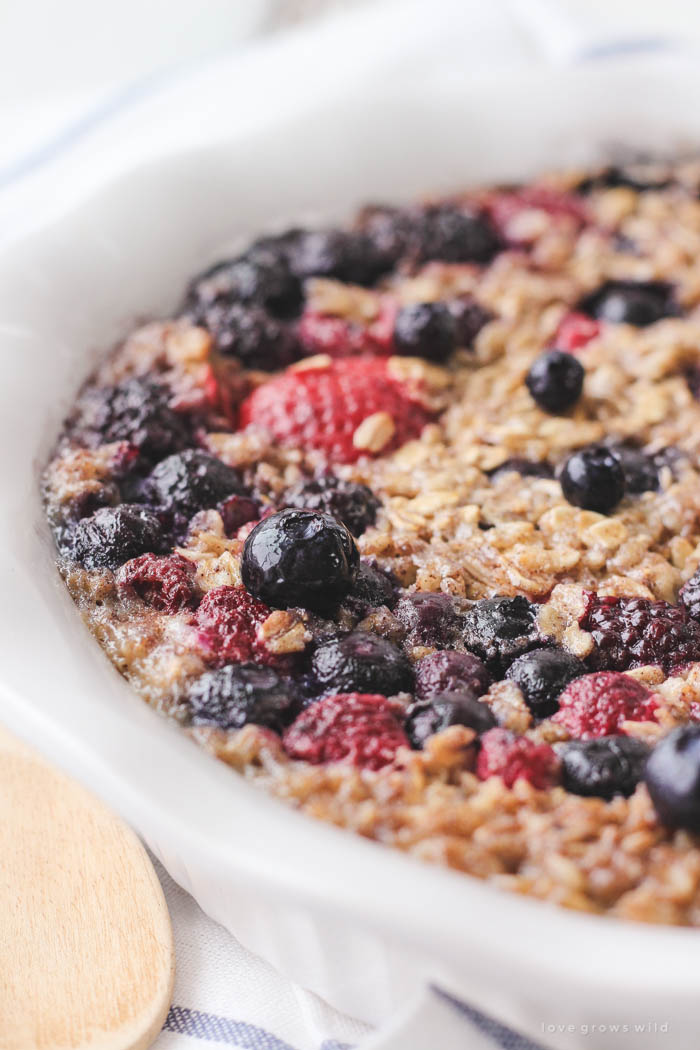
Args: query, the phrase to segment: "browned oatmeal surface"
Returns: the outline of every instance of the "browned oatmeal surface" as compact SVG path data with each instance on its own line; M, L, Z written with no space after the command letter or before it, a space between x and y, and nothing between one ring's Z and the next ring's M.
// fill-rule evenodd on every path
M566 906L651 922L700 925L700 581L700 163L545 176L529 186L481 189L410 209L366 208L351 231L297 232L257 242L240 257L192 281L180 317L141 327L108 357L82 391L44 476L44 493L62 575L84 619L117 668L149 703L178 720L199 743L241 773L303 811L418 856ZM275 581L262 564L264 542L282 550ZM300 523L321 532L312 552ZM449 667L435 652L461 654Z

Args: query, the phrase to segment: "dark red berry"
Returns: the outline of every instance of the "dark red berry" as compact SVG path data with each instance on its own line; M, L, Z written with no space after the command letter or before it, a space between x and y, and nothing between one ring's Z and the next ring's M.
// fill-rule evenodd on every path
M552 721L564 726L574 738L587 739L620 734L624 721L656 721L655 712L658 705L655 696L636 680L622 673L610 671L602 671L580 677L569 684L559 697L559 709Z
M192 724L196 726L214 726L227 731L239 729L248 724L253 724L281 732L294 716L297 706L293 690L270 667L262 667L251 664L229 665L207 672L194 681L189 690L188 695Z
M573 353L581 349L600 334L601 324L584 313L578 312L568 312L560 323L552 343L554 347L564 352Z
M428 654L418 661L415 668L415 694L418 699L431 699L441 694L468 691L478 697L486 693L492 681L491 676L482 662L477 657L470 653L451 650L445 650Z
M537 607L521 595L510 598L502 597L485 599L475 602L463 619L463 637L466 648L480 658L494 675L502 676L515 658L525 652L543 644L537 625Z
M401 307L396 314L394 333L394 343L397 353L406 355L422 357L437 362L444 362L456 348L456 324L452 313L447 304L440 302L412 303Z
M344 761L364 769L377 770L393 761L399 748L410 746L402 725L404 710L400 703L390 701L383 695L355 693L333 695L312 704L300 714L284 734L283 741L286 752L292 758L315 764Z
M406 723L406 729L413 748L422 749L429 737L454 725L459 725L474 729L477 734L485 733L496 725L496 720L487 704L480 701L468 688L440 694L430 699L418 700L408 708Z
M594 445L572 453L563 464L559 476L563 493L569 504L600 513L608 513L613 510L624 496L625 488L625 476L620 460L614 451L603 446Z
M673 606L661 600L599 596L590 592L587 596L586 610L580 621L580 626L593 635L594 649L586 661L592 669L622 671L650 664L659 665L668 673L688 662L700 661L700 624L691 618L683 606Z
M71 550L72 557L87 569L115 569L123 563L144 553L162 551L165 544L162 526L157 517L145 507L131 504L122 504L116 507L103 507L78 522L73 531Z
M528 706L535 716L539 718L549 717L557 710L559 696L570 682L586 673L586 666L566 650L554 647L533 650L518 657L510 666L506 674L520 689Z
M477 774L482 780L494 776L499 776L507 787L511 788L518 779L524 779L537 789L546 790L558 783L560 776L560 762L552 748L546 744L539 744L523 736L519 736L505 729L495 728L485 733L481 738L481 745L477 761Z
M172 615L184 609L194 607L198 596L198 590L195 580L195 566L192 561L176 553L166 556L158 556L151 553L147 553L126 563L119 568L116 575L117 585L122 594L136 596L155 609Z
M700 726L687 725L673 730L656 745L647 763L644 778L648 790L660 821L669 828L682 828L696 833L700 832Z
M545 411L552 413L560 413L573 406L581 396L585 372L579 361L571 354L556 350L549 350L539 355L527 373L525 383L536 404Z
M260 517L260 507L256 500L249 496L233 494L219 504L218 509L221 515L226 535L230 537L235 536L241 526L251 522L257 522Z
M356 631L347 635L330 639L319 646L311 658L311 671L319 693L356 692L380 692L384 695L394 695L403 691L410 691L413 681L411 666L403 653L388 639L366 631Z
M577 795L599 797L609 800L616 795L628 797L633 793L642 776L650 751L647 745L634 738L622 736L612 736L595 739L570 741L559 751L562 764L562 784L567 791Z
M679 316L680 310L674 298L673 286L664 281L652 281L610 280L584 298L578 306L581 311L599 320L611 323L624 323L640 327L648 326L663 318Z
M354 536L360 537L367 528L375 523L380 502L369 487L361 483L342 480L330 474L321 477L302 481L288 490L283 497L283 505L294 508L318 511L331 515L343 523Z
M269 651L264 642L258 637L258 630L272 610L252 596L243 587L221 586L208 592L200 603L195 615L199 643L207 660L217 666L232 663L254 662L285 667L291 662L289 657L280 657Z
M428 646L440 648L451 648L458 639L460 632L460 625L455 608L454 599L449 595L442 593L416 592L403 596L396 605L395 615L406 631L405 640L408 646Z

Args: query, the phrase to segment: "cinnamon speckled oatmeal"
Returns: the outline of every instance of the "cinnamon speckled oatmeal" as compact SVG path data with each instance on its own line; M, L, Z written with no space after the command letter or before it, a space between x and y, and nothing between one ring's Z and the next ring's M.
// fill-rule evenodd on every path
M62 575L86 623L114 664L146 701L176 720L201 745L242 774L304 812L420 857L571 908L650 922L700 925L700 269L700 162L548 175L528 185L482 188L409 208L367 207L349 230L297 230L260 240L191 281L179 317L142 326L112 353L83 387L44 475L44 496Z

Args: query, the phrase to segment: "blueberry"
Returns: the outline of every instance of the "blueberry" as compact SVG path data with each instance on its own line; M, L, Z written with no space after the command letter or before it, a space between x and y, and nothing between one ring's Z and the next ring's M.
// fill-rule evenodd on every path
M359 554L352 537L346 526L329 515L305 510L286 509L269 516L260 522L246 539L243 550L241 568L243 583L250 593L267 604L278 607L300 606L319 613L332 611L349 592L359 563Z
M356 573L349 596L364 609L375 608L381 606L393 607L396 597L394 584L389 574L363 559Z
M610 280L584 298L579 305L578 309L600 320L612 323L624 323L640 327L648 326L663 318L679 316L680 311L674 299L672 286L666 282L656 281L641 282L626 280Z
M623 445L613 445L612 450L619 460L624 474L625 486L625 492L632 494L637 494L647 491L657 491L659 487L659 465L655 456L646 453L642 450L631 446Z
M72 557L87 569L115 569L125 562L147 552L158 552L164 549L163 530L157 517L145 507L129 504L122 504L116 507L103 507L78 522L73 532L72 547Z
M668 827L700 832L700 725L686 725L672 731L657 744L648 760L644 776L645 782L660 821Z
M449 300L447 304L454 321L455 329L455 342L458 347L471 348L476 337L484 326L493 319L493 314L469 295L465 295Z
M191 430L183 416L173 411L169 405L170 393L165 385L149 378L133 377L113 386L97 388L93 387L85 391L79 402L79 414L69 425L71 436L80 443L91 447L110 442L127 441L138 448L146 459L157 459L170 452L185 448L192 440Z
M583 663L564 649L552 647L533 650L518 657L510 666L506 674L507 678L513 680L520 689L528 706L537 718L547 718L558 709L558 698L568 684L576 678L586 673L587 669Z
M566 790L577 795L599 797L608 800L617 795L628 796L632 794L643 775L645 764L649 755L649 749L646 744L631 737L611 736L595 739L570 741L560 751L563 785Z
M398 353L426 358L433 361L444 362L454 350L456 345L456 326L454 318L448 306L442 302L413 303L399 309L395 320L394 343Z
M478 697L486 693L492 681L491 676L480 659L471 653L451 650L444 650L428 654L418 661L415 668L415 695L419 700L431 699L441 694L467 691Z
M461 725L473 729L479 734L483 733L496 726L496 721L491 710L487 704L478 700L468 688L435 696L429 700L419 700L409 707L406 720L406 731L412 746L416 749L421 749L429 737L454 725Z
M272 669L251 664L230 665L202 674L191 686L188 693L192 724L196 726L214 726L226 730L236 730L250 723L269 728L279 732L293 719L297 710L297 703L292 691Z
M418 224L417 239L417 262L439 260L451 263L488 263L502 249L502 243L495 229L486 215L468 212L449 204L440 204L426 208Z
M625 476L619 457L611 450L602 446L590 446L574 453L567 458L561 470L559 478L564 496L570 504L603 514L612 511L622 499L625 492Z
M161 461L144 481L143 490L150 502L166 511L173 512L187 519L201 509L212 507L230 495L242 492L242 482L238 472L217 458L197 449L188 449L183 452L174 454Z
M465 647L481 659L491 673L500 677L516 657L542 644L537 624L537 607L522 596L489 598L477 601L465 615L463 625L463 636Z
M491 472L490 477L494 480L505 474L512 472L518 473L523 477L532 477L549 479L553 477L553 471L551 466L545 461L532 461L521 458L512 458L505 461L497 468Z
M573 406L581 395L585 373L582 364L571 354L556 350L548 350L539 355L528 372L525 383L536 404L545 411L552 413L562 412Z
M291 256L291 266L294 273L300 279L316 276L329 278L361 285L372 285L387 268L387 261L377 250L372 240L362 232L332 229L307 231L299 236Z
M402 596L395 609L395 615L406 631L406 643L410 646L430 646L442 648L451 648L459 636L459 623L452 597L443 593L416 592Z
M246 368L273 371L285 368L300 357L300 347L291 327L284 321L274 317L261 307L236 302L232 304L215 302L204 313L203 322L212 335L217 349L221 354L235 356Z
M359 536L371 525L375 523L380 502L368 486L360 483L342 480L332 475L302 481L287 491L283 497L285 506L317 511L329 514L343 522L354 536Z
M411 689L413 676L410 664L402 652L387 639L369 632L357 631L348 635L328 640L318 647L312 656L311 667L313 677L320 691L325 694L340 694L353 692L382 694L388 696Z

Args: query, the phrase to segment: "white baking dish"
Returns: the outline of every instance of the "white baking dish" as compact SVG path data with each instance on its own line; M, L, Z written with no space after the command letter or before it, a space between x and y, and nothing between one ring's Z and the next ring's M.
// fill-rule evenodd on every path
M337 1006L369 1021L379 1022L431 980L538 1040L561 1048L632 1045L642 1050L663 1045L657 1026L667 1024L673 1050L697 1046L697 982L700 942L697 932L630 925L578 915L500 892L476 880L422 864L294 813L212 760L133 695L85 631L52 566L52 554L38 499L37 478L65 410L94 358L138 318L161 315L174 307L185 278L232 238L311 212L334 216L367 199L404 197L484 178L514 178L550 164L584 161L612 142L657 149L700 145L700 76L690 71L635 64L492 80L445 77L388 87L366 82L328 112L306 106L280 127L270 122L253 136L216 143L206 150L171 156L122 178L30 237L5 248L0 257L0 341L3 369L0 439L3 491L0 519L0 604L2 651L0 718L100 793L132 822L176 879L247 945ZM627 1035L598 1033L594 1042L583 1024L648 1024L650 1028ZM572 1026L554 1035L547 1025Z

